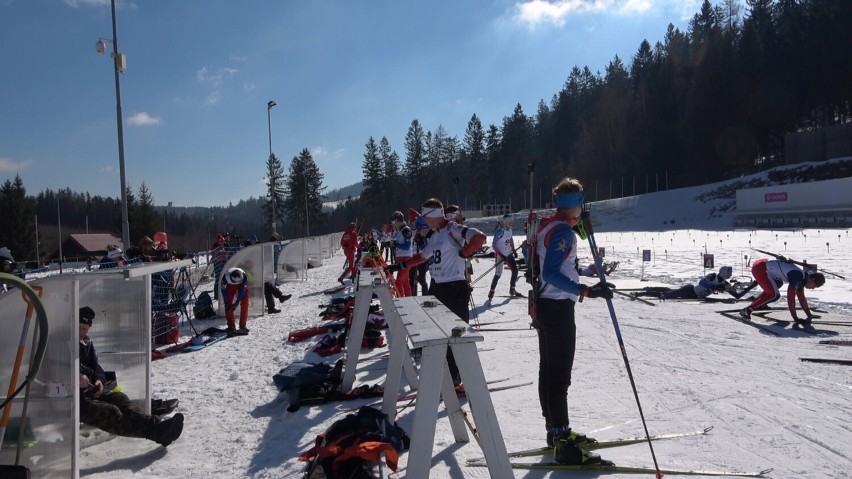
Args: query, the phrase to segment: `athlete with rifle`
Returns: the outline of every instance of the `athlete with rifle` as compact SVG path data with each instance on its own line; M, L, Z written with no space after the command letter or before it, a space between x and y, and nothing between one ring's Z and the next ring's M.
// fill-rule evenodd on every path
M577 179L565 178L554 187L553 192L557 209L554 215L543 218L531 243L531 265L533 285L530 302L534 325L538 332L540 360L539 381L539 396L546 427L548 445L554 446L554 456L557 463L589 465L606 463L597 455L582 448L597 441L570 429L566 392L570 385L576 343L575 304L586 297L611 299L613 285L602 281L590 287L580 283L575 263L578 244L574 229L580 221L584 203L583 187ZM535 223L534 213L530 212L531 220Z
M780 299L781 295L779 289L784 283L788 283L787 294L787 306L794 322L801 324L808 323L815 317L811 312L806 299L804 290L821 287L825 282L825 276L820 272L814 269L803 269L799 267L792 261L780 255L772 255L779 259L771 260L764 258L756 260L752 267L752 275L763 290L756 300L747 307L740 311L740 316L749 320L753 311ZM807 316L803 319L798 317L796 307L796 298Z

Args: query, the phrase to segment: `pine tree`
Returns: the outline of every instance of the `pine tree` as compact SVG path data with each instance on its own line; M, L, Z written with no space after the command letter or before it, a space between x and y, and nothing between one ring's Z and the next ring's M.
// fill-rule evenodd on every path
M143 181L140 186L138 192L138 199L135 203L134 214L130 216L131 241L132 245L138 244L139 240L144 236L151 236L154 232L161 231L163 225L162 220L162 216L154 209L154 199L145 182Z
M380 141L378 151L382 166L383 188L385 192L385 196L392 204L405 203L405 198L400 198L400 193L403 191L401 183L402 179L401 172L400 157L391 147L389 142L385 136Z
M304 227L305 237L309 236L312 224L316 230L324 221L324 215L322 211L322 192L326 189L322 184L324 176L319 170L308 149L304 148L291 162L289 173L285 184L289 193L284 201L284 207L290 222Z
M486 175L477 173L487 171L487 167L485 149L485 136L482 124L477 115L474 113L468 123L463 143L462 149L466 159L467 164L462 173L463 184L471 188L470 194L477 202L486 199L487 185Z
M5 246L11 251L14 258L23 266L23 262L29 259L36 260L36 245L33 207L26 194L22 179L17 174L14 181L6 180L0 188L0 247Z
M406 134L404 146L406 151L404 169L403 169L406 181L409 188L409 200L417 204L424 199L421 185L425 164L425 135L422 127L417 119L414 119L411 124Z
M285 215L285 208L284 204L287 193L285 187L286 176L280 161L273 153L266 162L266 181L268 189L266 200L262 207L263 211L263 217L267 226L267 233L277 232L277 222L283 222Z
M361 216L367 219L369 223L380 219L382 205L385 195L383 190L384 186L383 169L382 161L379 155L379 150L372 136L365 145L366 150L363 156L362 168L364 189L361 194Z

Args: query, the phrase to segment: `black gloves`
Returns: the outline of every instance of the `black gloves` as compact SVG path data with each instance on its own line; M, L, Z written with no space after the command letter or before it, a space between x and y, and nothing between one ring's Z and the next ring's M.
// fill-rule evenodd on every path
M601 282L592 286L588 286L581 284L579 288L579 293L581 297L598 298L612 299L613 295L612 288L616 287L613 284Z
M518 254L517 251L513 251L512 254L513 258L517 259L518 258Z
M400 263L392 264L388 265L388 271L392 273L397 272L401 270L406 268L406 266L404 262L398 262Z

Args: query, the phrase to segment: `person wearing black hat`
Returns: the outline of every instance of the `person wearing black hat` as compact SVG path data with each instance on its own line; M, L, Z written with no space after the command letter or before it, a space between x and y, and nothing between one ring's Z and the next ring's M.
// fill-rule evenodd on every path
M144 413L122 392L105 389L106 375L98 360L94 345L88 335L89 330L92 326L96 314L91 307L86 306L79 308L79 313L80 401L80 419L83 423L119 436L145 438L164 446L168 446L182 434L184 416L180 412L165 420Z

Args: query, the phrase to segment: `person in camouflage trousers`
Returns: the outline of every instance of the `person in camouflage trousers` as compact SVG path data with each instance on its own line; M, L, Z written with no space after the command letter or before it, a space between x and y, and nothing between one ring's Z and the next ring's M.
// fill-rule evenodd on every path
M93 341L87 336L96 313L88 306L79 309L79 345L80 367L80 419L83 423L116 435L149 439L163 446L168 446L181 435L183 424L183 415L178 413L168 419L162 420L158 417L145 414L122 392L111 390L105 390L106 378L104 370L99 364Z

